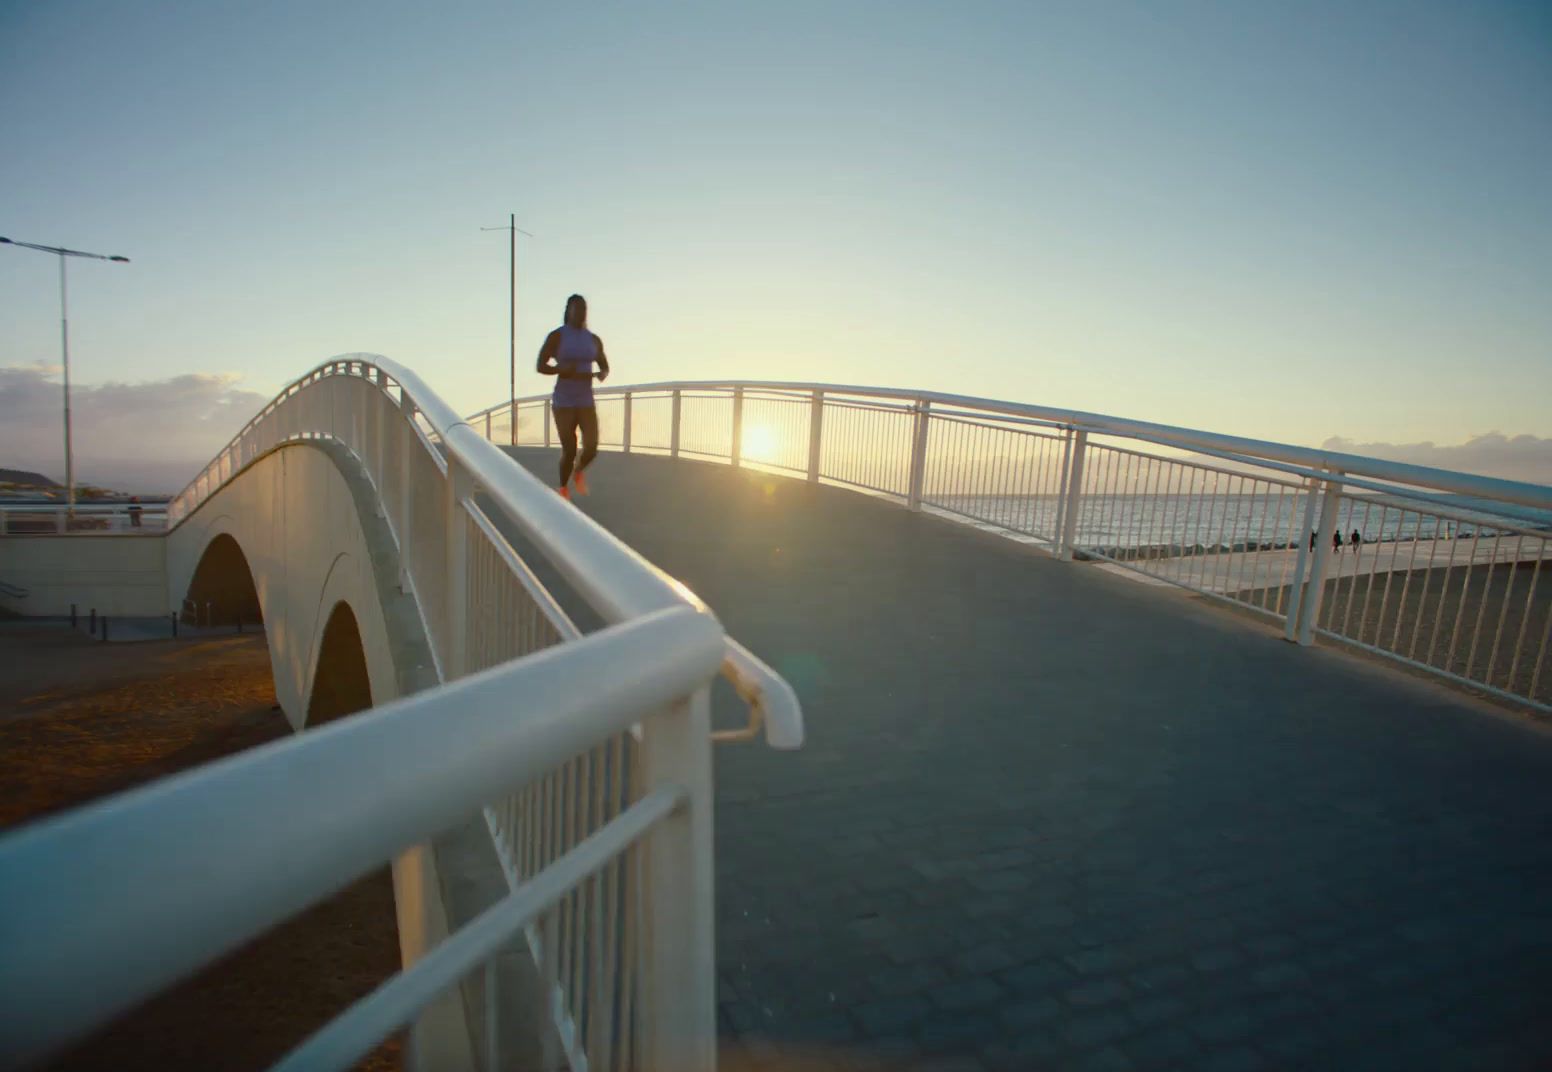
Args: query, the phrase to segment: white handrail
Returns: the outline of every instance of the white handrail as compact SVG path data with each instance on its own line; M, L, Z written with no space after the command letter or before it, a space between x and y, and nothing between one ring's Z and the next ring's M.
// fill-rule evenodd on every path
M730 380L663 382L593 388L595 395L605 397L677 390L766 390L796 393L823 392L827 395L892 399L909 403L931 402L934 406L951 405L981 412L1042 420L1057 426L1122 437L1147 437L1159 444L1188 449L1203 448L1226 452L1248 459L1261 458L1304 466L1310 469L1343 472L1396 483L1503 501L1552 511L1552 487L1404 463L1075 410L938 392L841 384L776 381ZM469 421L509 409L510 403L502 403L469 417ZM517 405L545 400L547 394L518 398Z
M682 606L653 614L293 738L284 740L29 827L0 840L0 873L6 876L0 935L0 1066L23 1067L369 870L405 847L460 822L486 801L541 775L603 738L702 686L717 670L724 653L723 633L711 617Z
M1531 706L1551 711L1552 637L1536 607L1552 581L1552 487L1079 411L939 392L825 383L726 380L661 382L595 388L605 446L750 465L886 496L906 506L997 528L1046 545L1062 560L1083 556L1281 620L1287 638L1307 645L1317 633ZM517 444L540 442L530 422L545 419L543 443L550 444L546 396L531 396L482 411L469 419L488 437ZM718 740L747 740L758 734L764 709L752 703L753 721L743 729L719 731ZM731 656L724 673L750 696Z

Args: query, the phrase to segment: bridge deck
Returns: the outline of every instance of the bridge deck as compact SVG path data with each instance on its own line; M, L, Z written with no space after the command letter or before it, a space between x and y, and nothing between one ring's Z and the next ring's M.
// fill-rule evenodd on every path
M1009 542L848 492L700 463L605 454L582 508L706 598L733 633L788 676L805 702L810 743L795 755L742 745L717 753L720 1023L735 1062L817 1057L838 1067L903 1067L940 1054L952 1068L1524 1067L1552 1062L1552 1025L1540 1007L1552 985L1552 738L1434 686L1327 651L1295 649L1264 628L1179 593L1052 561ZM554 452L518 450L519 460L552 481Z

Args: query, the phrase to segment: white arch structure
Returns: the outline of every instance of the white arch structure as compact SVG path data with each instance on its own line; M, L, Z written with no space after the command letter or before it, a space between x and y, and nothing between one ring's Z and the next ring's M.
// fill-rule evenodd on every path
M339 603L349 605L359 627L375 710L31 826L0 840L5 909L0 922L0 1067L24 1067L394 856L402 935L406 893L427 887L423 842L482 810L510 894L441 943L415 950L405 971L331 1023L283 1063L283 1068L346 1068L392 1031L419 1022L411 1057L432 1068L467 1063L476 1047L495 1066L504 1001L536 1001L552 1025L545 1040L574 1067L709 1069L715 1066L710 745L763 733L774 748L801 745L802 717L790 686L728 636L701 601L530 476L447 407L413 372L379 356L353 355L328 362L285 388L168 507L165 558L169 606L177 606L213 540L230 535L246 557L262 609L280 701L295 728L304 728L326 621ZM483 972L486 1038L450 1040L427 1024L462 979ZM496 523L518 532L607 624L584 637ZM709 721L709 684L720 672L751 706L750 727L714 734ZM521 994L500 994L494 957L514 940L527 942L539 981Z

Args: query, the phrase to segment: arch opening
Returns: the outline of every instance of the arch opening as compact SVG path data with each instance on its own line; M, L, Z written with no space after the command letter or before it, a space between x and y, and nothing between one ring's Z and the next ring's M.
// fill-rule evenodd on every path
M323 632L305 724L310 727L324 724L369 708L373 703L364 647L356 618L349 605L341 600L332 609Z
M187 601L181 609L182 618L189 623L208 625L262 624L262 611L253 575L247 559L240 546L230 534L222 533L210 542L196 567L188 589Z

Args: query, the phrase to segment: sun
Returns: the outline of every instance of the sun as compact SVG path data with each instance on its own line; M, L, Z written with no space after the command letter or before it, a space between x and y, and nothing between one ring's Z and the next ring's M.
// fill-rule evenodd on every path
M775 460L778 445L776 436L773 430L766 426L754 425L745 428L742 435L741 452L743 457L753 461L770 462Z

